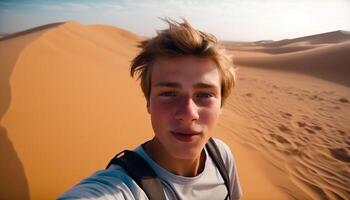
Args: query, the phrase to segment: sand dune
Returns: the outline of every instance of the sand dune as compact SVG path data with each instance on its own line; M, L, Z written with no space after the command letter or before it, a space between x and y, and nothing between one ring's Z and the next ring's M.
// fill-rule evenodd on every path
M271 47L282 46L289 45L294 43L298 43L298 44L302 43L315 44L323 44L327 43L327 44L344 42L350 40L350 31L345 31L340 30L336 31L324 33L313 35L302 37L291 39L287 39L279 41L273 42L265 42L262 46Z
M345 31L337 31L294 39L274 42L258 43L259 45L255 43L238 44L232 43L226 43L226 45L230 51L232 51L236 58L235 61L236 65L271 69L302 73L345 85L349 87L350 83L348 76L350 72L349 64L350 62L350 33Z
M348 187L350 183L350 138L349 134L350 128L348 124L350 113L349 99L350 95L349 88L344 86L303 75L269 70L242 67L238 72L239 79L235 93L231 98L227 107L224 126L235 134L238 140L254 149L274 165L265 171L274 170L276 174L271 177L280 189L296 199L350 199L350 191ZM308 195L303 195L292 187L295 185ZM278 176L279 171L284 172L279 176L288 177L287 181ZM236 115L240 116L241 120L234 120ZM293 184L287 182L291 180Z
M278 41L268 40L264 40L253 42L223 42L227 47L232 50L245 51L254 51L261 52L269 54L277 54L294 52L306 50L321 47L327 46L331 44L336 44L344 42L350 41L350 31L342 31L337 31L307 36L298 38L290 39L286 39Z
M29 195L33 199L53 199L80 179L103 167L115 153L125 148L131 148L151 135L151 130L148 121L142 94L136 82L129 77L128 67L130 59L136 52L135 44L139 37L116 28L113 28L99 32L98 28L92 28L81 25L75 22L69 22L61 25L27 33L18 37L5 40L0 42L1 60L1 141L8 137L7 143L1 146L1 153L11 151L15 160L9 163L6 157L1 156L1 163L8 163L1 172L1 195L6 199L27 199ZM111 41L106 39L107 31L115 38ZM20 171L22 165L22 173L13 172L14 167ZM15 185L24 187L22 193ZM11 180L17 180L21 182L10 184Z
M0 184L0 189L1 199L29 199L30 191L24 165L22 160L17 150L16 145L17 141L14 141L11 137L12 133L8 131L8 126L3 123L10 106L12 103L12 99L13 87L11 87L10 80L13 71L23 49L32 41L39 37L43 32L43 30L24 35L13 40L4 40L0 42L0 98L0 162L2 163L0 166L0 175L1 179ZM18 117L14 123L13 127L18 127L16 124L20 121ZM26 142L27 137L19 138L19 141ZM31 158L30 154L27 158ZM31 140L27 141L31 143Z
M53 199L77 182L95 171L103 168L114 154L126 148L132 148L151 137L152 133L142 94L137 82L129 77L128 67L131 59L137 53L136 44L142 37L118 28L100 25L83 26L75 21L44 26L8 36L0 41L0 147L0 162L7 164L1 166L0 194L2 199ZM319 40L322 35L317 38L306 37L301 40L295 40L278 47L265 47L270 41L261 42L257 44L230 44L229 48L234 52L236 64L241 67L237 72L237 86L224 108L224 112L214 135L224 140L232 149L236 158L244 192L244 199L350 199L350 167L350 127L348 123L350 116L350 93L347 80L341 78L350 72L347 67L350 63L348 58L349 43L340 39ZM327 77L317 75L326 73Z
M278 169L284 172L284 176L288 176L294 184L289 184L273 176L275 183L279 182L280 188L296 199L350 199L350 191L348 187L350 183L350 145L349 126L350 112L349 101L350 93L348 76L350 72L350 38L347 32L336 31L328 33L277 42L262 42L258 45L253 43L239 44L227 44L235 56L235 63L239 67L238 74L239 80L236 92L228 108L233 111L231 115L236 114L245 119L238 122L232 121L225 126L231 128L234 133L238 126L246 127L246 131L236 132L237 139L257 150ZM297 196L298 192L294 192L290 185L295 185L308 195L302 196ZM227 119L234 118L230 115Z
M343 84L350 87L350 79L347 77L350 73L349 62L350 64L350 41L321 47L308 50L294 52L288 53L283 53L276 55L256 56L255 57L253 53L248 56L241 57L237 57L236 60L237 65L257 67L265 68L269 68L279 70L283 70L302 73L325 79L326 80Z

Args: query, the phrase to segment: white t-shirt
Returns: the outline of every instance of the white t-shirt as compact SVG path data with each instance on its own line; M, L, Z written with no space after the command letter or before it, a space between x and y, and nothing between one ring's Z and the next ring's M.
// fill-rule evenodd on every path
M144 158L157 174L161 181L167 199L173 200L177 199L214 200L224 200L227 194L227 190L221 175L211 157L210 157L205 148L206 157L205 166L203 171L195 177L186 177L173 174L160 166L147 155L141 145L134 150L134 151ZM116 165L112 165L106 170L102 170L95 173L91 176L85 179L58 198L59 200L74 199L106 199L129 200L148 200L147 196L141 188L129 177L124 169ZM229 174L230 179L232 182L232 189L233 199L239 199L242 195L242 193L238 176L235 161L229 148L224 142L218 139L214 139L219 149L224 162L227 169L230 169Z

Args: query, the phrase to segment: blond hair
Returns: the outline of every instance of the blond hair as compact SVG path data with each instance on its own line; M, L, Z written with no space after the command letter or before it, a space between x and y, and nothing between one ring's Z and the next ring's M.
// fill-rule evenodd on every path
M226 100L235 84L235 77L232 57L226 53L224 48L219 44L215 36L200 31L193 28L185 18L182 23L177 22L169 18L165 18L164 21L168 23L169 28L164 30L158 31L156 37L142 41L137 46L141 48L141 52L132 60L130 71L130 75L133 77L138 73L138 79L141 79L140 84L146 100L149 101L151 89L151 78L152 66L156 59L164 57L170 58L184 56L195 56L203 58L207 58L213 60L217 66L221 76L221 106L224 102Z

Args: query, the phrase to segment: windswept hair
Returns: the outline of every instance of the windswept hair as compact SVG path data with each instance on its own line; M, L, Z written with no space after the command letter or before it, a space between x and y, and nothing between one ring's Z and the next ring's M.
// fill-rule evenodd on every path
M138 46L141 50L139 54L131 61L130 75L133 77L137 76L140 81L142 90L147 101L149 101L151 89L151 78L152 66L156 59L163 58L172 58L184 56L193 56L211 59L217 66L221 76L221 88L222 106L235 84L235 78L233 62L232 58L218 42L215 36L198 30L194 29L186 19L181 23L165 17L164 21L168 23L169 28L164 30L158 31L155 37L140 42Z

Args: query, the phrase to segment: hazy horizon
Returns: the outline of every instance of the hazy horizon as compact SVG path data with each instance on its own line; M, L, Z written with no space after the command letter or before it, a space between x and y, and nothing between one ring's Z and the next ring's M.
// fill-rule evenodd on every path
M163 29L167 25L159 18L168 17L178 20L182 17L187 19L198 29L216 35L220 40L239 41L277 40L300 37L340 30L350 31L350 1L340 0L331 0L320 1L310 0L299 3L292 1L279 1L271 0L262 2L257 0L245 1L233 1L221 0L214 3L208 0L176 1L170 1L150 0L146 2L138 0L128 1L118 1L108 0L98 1L66 0L58 2L37 0L33 1L21 0L13 1L5 0L0 2L0 33L12 33L55 22L74 20L84 24L104 24L119 27L144 36L154 36L157 30Z

